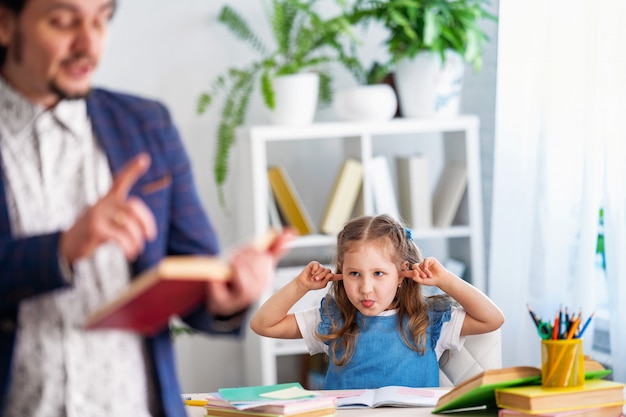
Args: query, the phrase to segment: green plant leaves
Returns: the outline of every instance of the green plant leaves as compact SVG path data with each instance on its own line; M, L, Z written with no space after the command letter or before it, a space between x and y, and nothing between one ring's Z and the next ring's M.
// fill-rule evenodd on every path
M457 52L478 71L482 65L482 51L488 39L479 24L484 19L498 20L485 9L488 0L350 0L335 0L341 11L330 18L316 10L320 0L266 0L267 21L276 47L270 49L239 12L227 5L222 8L218 19L232 34L252 47L260 56L244 68L230 68L211 82L207 91L200 94L197 104L198 113L203 113L215 103L218 95L225 95L217 136L214 170L221 205L225 207L223 187L228 177L230 151L235 141L235 129L244 123L253 92L258 88L266 106L271 109L275 108L274 77L306 71L317 71L320 75L319 99L321 105L330 104L333 92L332 79L326 68L328 63L339 63L361 82L374 83L381 82L395 67L400 60L413 57L423 50L436 52L445 60L445 50L451 49ZM352 32L357 25L366 25L373 21L381 23L387 31L386 45L389 56L386 62L377 62L366 72L355 53L359 40Z
M219 21L227 26L227 27L235 36L251 45L255 50L262 54L267 54L267 49L263 43L250 27L247 21L236 11L226 4L222 9L218 18Z
M388 62L381 64L376 68L370 68L368 82L374 82L383 78L381 67L392 71L396 63L403 59L412 58L421 51L429 51L437 53L444 58L445 50L451 49L462 55L466 62L473 64L475 70L480 70L482 63L482 52L488 38L479 25L483 19L498 20L485 9L489 0L355 0L354 8L349 18L353 24L367 24L371 21L381 22L388 33L385 42L389 56Z

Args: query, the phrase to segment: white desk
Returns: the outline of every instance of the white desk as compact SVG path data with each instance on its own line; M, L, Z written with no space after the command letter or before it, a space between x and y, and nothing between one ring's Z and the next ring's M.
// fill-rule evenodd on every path
M407 416L416 417L435 417L444 415L436 415L431 413L433 408L429 407L412 407L408 408L396 407L383 407L385 408L363 409L338 409L335 417L403 417ZM482 411L462 412L454 413L454 417L497 417L497 410L486 410ZM188 417L204 417L206 414L203 407L193 407L187 406Z

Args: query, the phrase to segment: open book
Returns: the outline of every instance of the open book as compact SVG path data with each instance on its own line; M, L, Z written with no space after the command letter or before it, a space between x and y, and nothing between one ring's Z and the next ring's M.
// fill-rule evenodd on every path
M448 389L442 388L414 388L402 386L386 386L376 389L370 389L358 391L349 396L343 396L339 391L336 403L337 408L365 408L388 407L434 407L440 396L448 392Z
M196 255L167 256L155 266L145 271L134 279L126 289L116 298L89 315L84 326L88 329L97 329L110 328L133 331L150 336L162 331L169 323L170 318L175 315L183 316L206 302L206 286L209 281L226 281L230 279L232 272L230 265L217 257ZM277 237L277 232L272 231L254 244L261 249L267 249Z

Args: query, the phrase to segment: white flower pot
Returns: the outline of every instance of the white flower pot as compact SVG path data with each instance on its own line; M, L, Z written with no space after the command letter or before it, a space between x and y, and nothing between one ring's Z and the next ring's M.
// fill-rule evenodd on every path
M385 121L390 119L395 115L397 108L397 99L394 91L388 84L376 84L374 85L364 85L338 91L335 95L333 106L335 112L341 120L356 121L366 120L369 121Z
M312 123L317 109L319 84L319 76L315 73L301 73L297 74L276 77L273 84L275 93L275 109L269 112L272 123L279 125L300 126Z
M401 111L404 117L417 118L453 117L459 114L464 68L464 62L461 55L448 49L445 54L446 59L443 64L439 54L427 52L420 53L412 60L404 60L398 63L395 75L396 86L398 93Z

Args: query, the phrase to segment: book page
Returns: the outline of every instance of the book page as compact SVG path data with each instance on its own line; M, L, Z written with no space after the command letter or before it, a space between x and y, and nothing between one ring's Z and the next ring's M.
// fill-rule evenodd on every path
M448 389L436 388L415 388L400 386L388 386L377 389L374 405L377 407L383 406L406 407L434 407L440 397L449 391Z
M336 408L343 408L347 409L352 408L371 408L374 403L374 399L376 392L375 390L366 390L361 393L357 395L337 398L336 403Z

